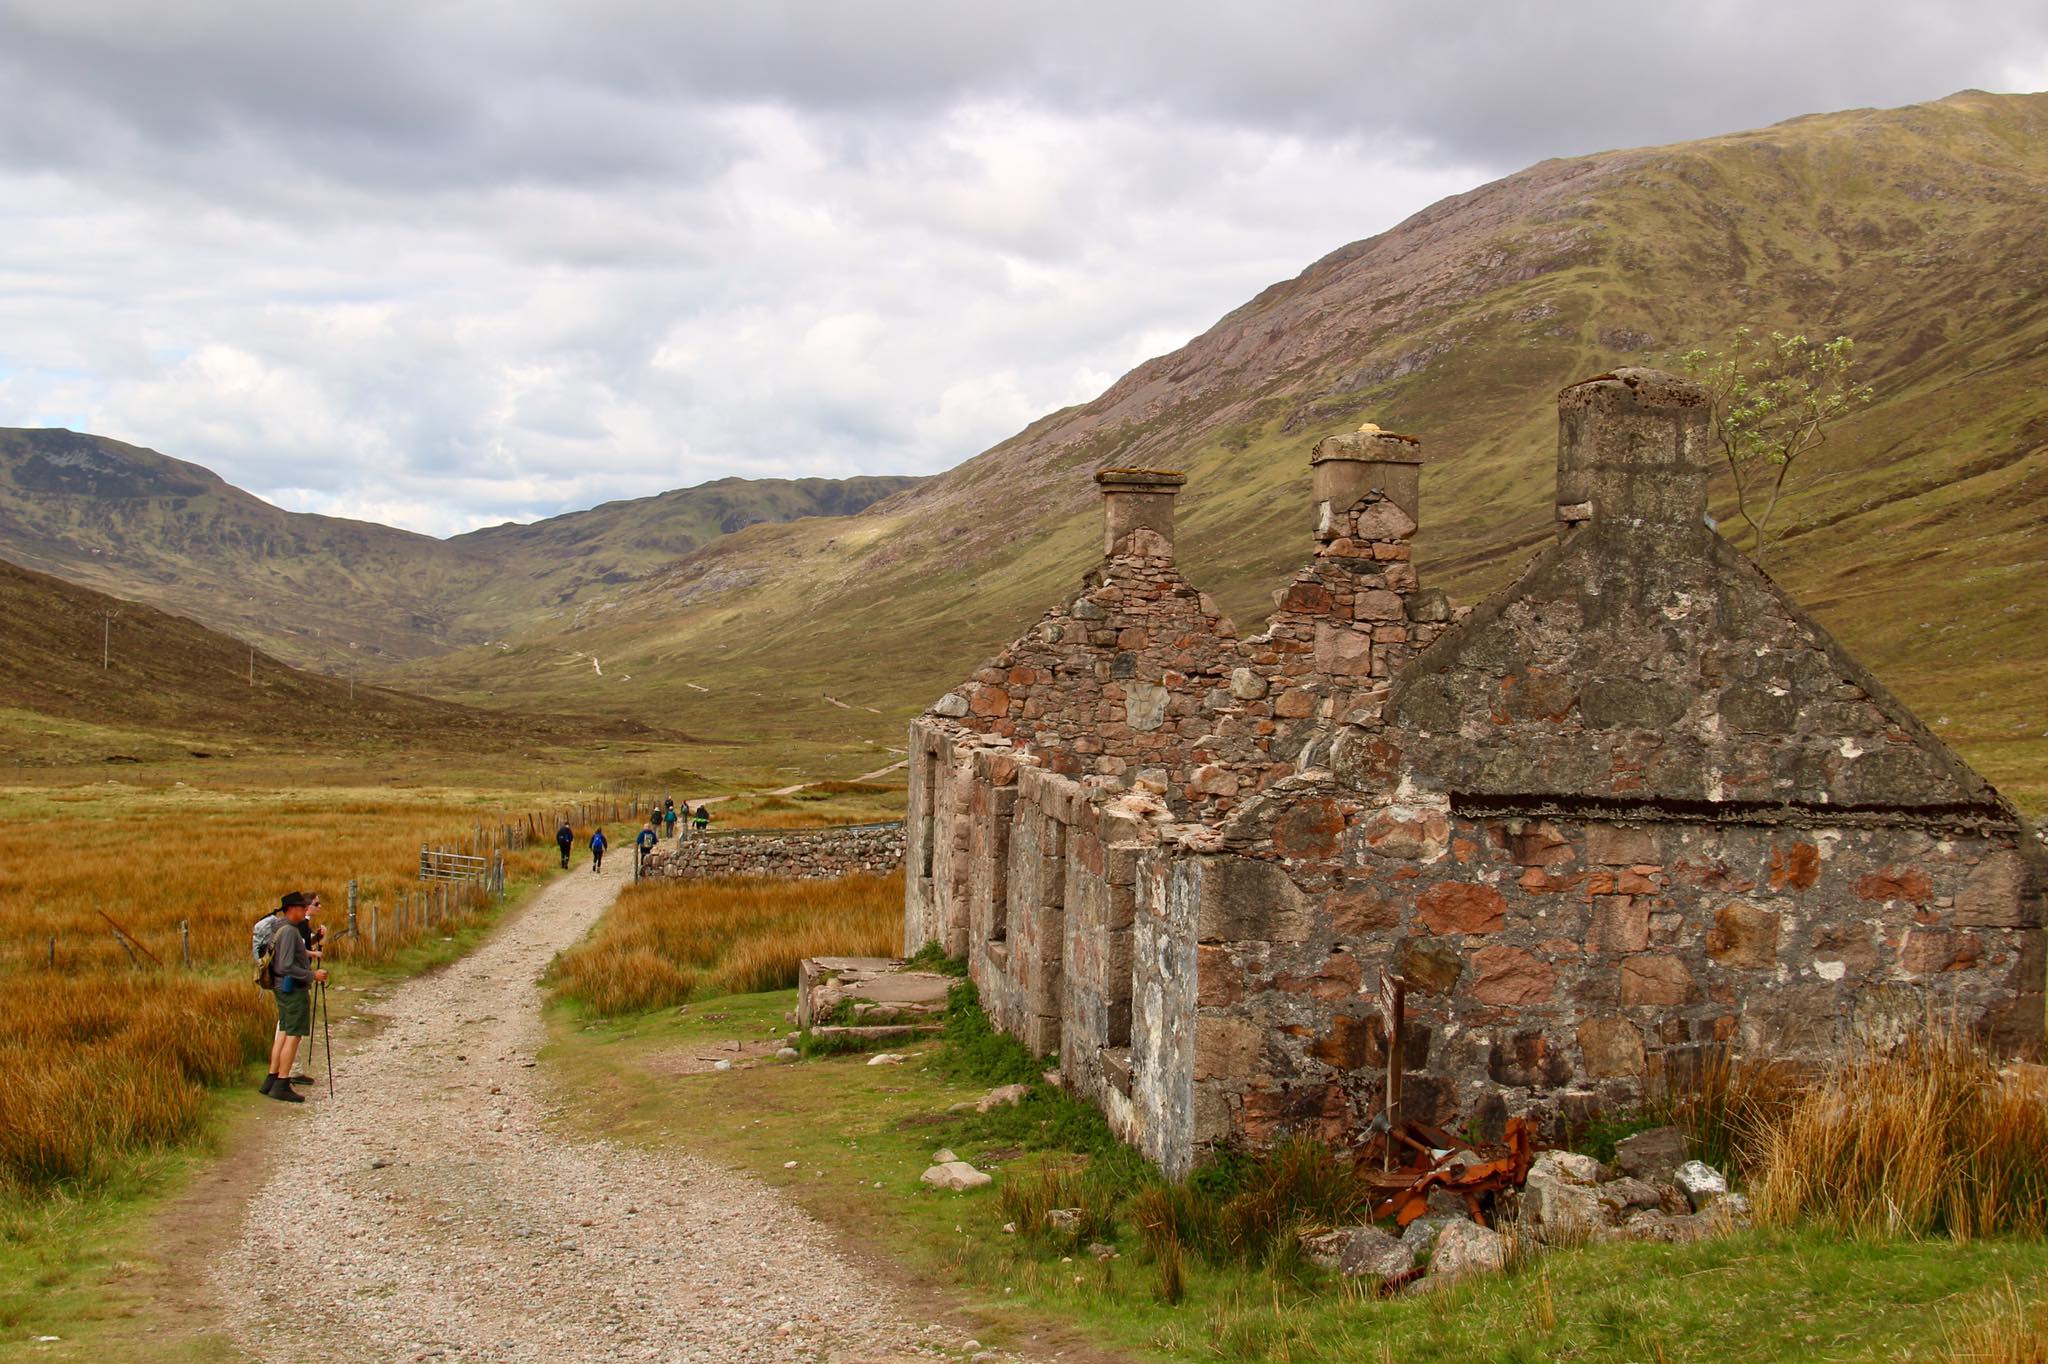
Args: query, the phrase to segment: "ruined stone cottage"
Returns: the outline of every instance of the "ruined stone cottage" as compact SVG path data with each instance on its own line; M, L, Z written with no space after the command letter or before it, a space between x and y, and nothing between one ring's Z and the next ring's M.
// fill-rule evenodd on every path
M1104 470L1105 554L1077 593L912 724L906 861L906 950L937 942L966 961L994 1022L1057 1060L1067 1082L1168 1173L1184 1172L1205 1147L1303 1132L1345 1142L1383 1110L1389 1046L1405 1069L1401 1116L1495 1127L1511 1112L1556 1120L1628 1102L1716 1050L1824 1061L1864 1029L1899 1031L1951 1013L2011 1052L2037 1050L2043 1031L2043 880L2034 843L2015 811L1706 521L1708 410L1696 386L1653 370L1621 370L1561 394L1556 538L1512 585L1465 613L1420 583L1409 551L1421 510L1418 442L1372 429L1324 439L1312 452L1314 545L1263 634L1244 638L1174 566L1172 506L1183 479L1161 470ZM1405 987L1403 1035L1385 1035L1382 975Z

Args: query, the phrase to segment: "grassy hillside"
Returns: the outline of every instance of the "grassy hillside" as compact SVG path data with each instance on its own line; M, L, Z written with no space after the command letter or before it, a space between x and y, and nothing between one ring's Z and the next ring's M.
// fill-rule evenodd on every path
M733 531L759 522L847 514L916 482L906 478L724 480L523 525L507 525L442 540L376 524L284 511L223 481L205 468L118 441L61 430L0 429L0 557L119 596L135 598L188 615L302 665L347 673L481 643L579 605L592 589L635 580Z
M653 580L612 590L598 610L514 636L506 647L418 664L407 675L453 694L561 700L573 695L613 711L658 711L703 732L893 742L899 723L1068 591L1100 551L1090 470L1112 463L1178 467L1191 475L1180 506L1182 564L1249 631L1262 623L1272 586L1308 549L1308 451L1318 437L1368 420L1422 437L1428 465L1419 556L1425 576L1469 600L1503 582L1550 533L1557 389L1620 363L1658 363L1747 323L1854 335L1878 400L1818 452L1785 509L1773 571L1941 733L2012 794L2038 808L2048 797L2048 600L2024 588L2048 560L2048 279L2048 97L1965 93L1925 106L1821 115L1695 143L1550 161L1428 208L1385 234L1341 248L1233 312L1181 350L1142 365L1091 404L1052 414L980 456L850 519L755 527L715 542ZM608 682L563 664L577 654L602 656Z
M126 602L0 561L0 734L0 762L38 768L88 762L232 761L258 751L304 757L314 750L445 755L521 752L539 745L586 745L612 739L645 739L656 731L628 720L552 716L545 719L445 702L302 671L187 619L136 602Z

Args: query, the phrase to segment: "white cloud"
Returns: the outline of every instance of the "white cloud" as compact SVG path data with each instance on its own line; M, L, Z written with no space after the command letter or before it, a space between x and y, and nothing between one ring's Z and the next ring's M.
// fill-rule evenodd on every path
M1681 21L1639 7L1560 22L1505 3L1458 25L1326 0L1289 5L959 6L916 0L846 6L597 2L572 7L447 0L326 7L0 0L0 423L78 425L196 461L284 504L444 533L724 476L939 471L1109 382L1320 255L1534 156L1702 134L1819 108L1924 98L2037 70L2010 54L2046 51L2041 13L1999 0L1975 16L1916 7L1723 5ZM1818 41L1842 60L1807 60Z

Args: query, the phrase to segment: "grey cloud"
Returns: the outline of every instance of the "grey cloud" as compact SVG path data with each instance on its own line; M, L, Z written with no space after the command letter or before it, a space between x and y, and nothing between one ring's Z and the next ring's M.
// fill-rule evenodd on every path
M1917 100L2048 64L2048 16L2009 2L1961 11L1843 4L1661 7L1480 5L1439 12L1333 3L1197 4L717 3L274 3L0 0L0 424L61 421L164 449L294 505L447 531L740 473L928 472L950 465L1191 335L1262 287L1444 195L1541 156L1718 132L1829 107Z

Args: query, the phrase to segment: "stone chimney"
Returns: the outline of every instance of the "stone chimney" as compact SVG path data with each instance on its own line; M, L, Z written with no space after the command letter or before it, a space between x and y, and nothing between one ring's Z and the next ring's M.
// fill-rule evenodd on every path
M1099 470L1094 477L1103 494L1105 518L1104 554L1107 558L1134 551L1132 546L1119 547L1136 531L1148 531L1158 538L1159 545L1148 545L1136 551L1170 557L1174 530L1173 501L1187 479L1179 472L1129 468Z
M1705 389L1690 380L1649 368L1625 368L1564 388L1559 397L1559 434L1556 512L1562 534L1590 521L1664 527L1702 524L1706 511L1710 409Z
M1310 457L1316 538L1326 541L1338 534L1344 512L1369 490L1378 489L1413 520L1419 522L1419 480L1422 461L1418 438L1383 431L1369 423L1359 430L1326 437L1315 446Z

